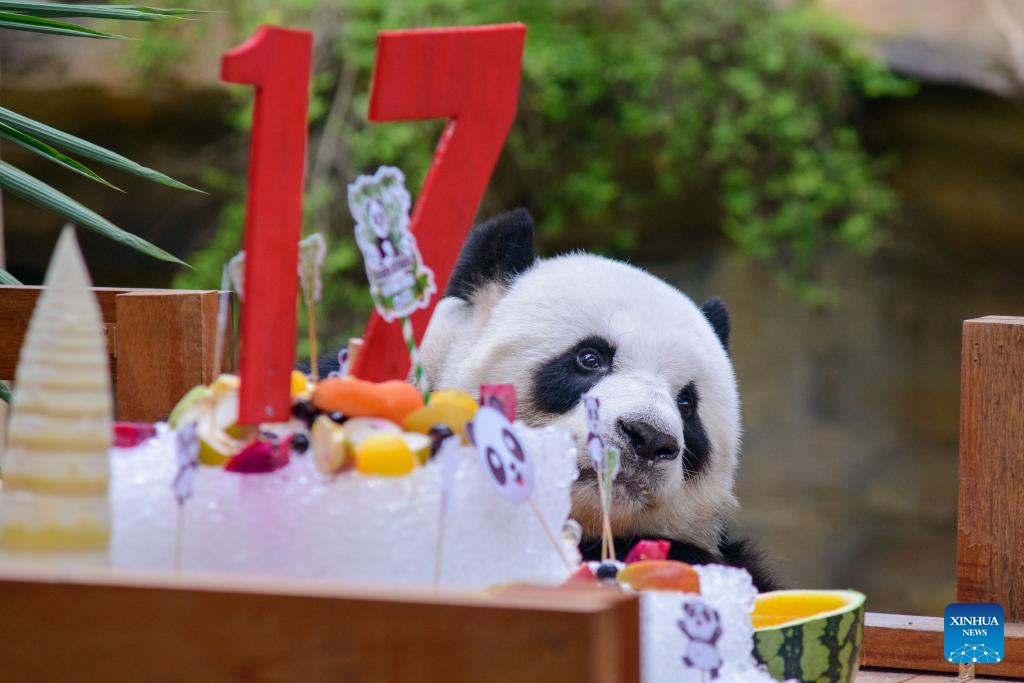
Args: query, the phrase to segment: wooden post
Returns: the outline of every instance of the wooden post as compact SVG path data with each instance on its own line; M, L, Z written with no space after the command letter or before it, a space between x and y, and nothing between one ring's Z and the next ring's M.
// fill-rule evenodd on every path
M964 321L962 343L958 523L957 565L957 602L996 602L1003 606L1007 622L1024 622L1024 317L989 316Z
M136 291L118 295L115 300L117 325L116 350L117 412L119 419L134 421L155 421L167 418L168 410L190 389L199 384L207 384L213 380L218 295L217 291L184 293L168 291ZM221 368L231 368L231 363L222 363ZM231 349L229 338L224 347Z

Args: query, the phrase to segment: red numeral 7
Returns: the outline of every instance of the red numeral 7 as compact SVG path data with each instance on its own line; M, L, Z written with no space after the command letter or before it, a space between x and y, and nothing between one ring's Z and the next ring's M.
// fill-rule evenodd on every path
M433 270L438 290L429 307L411 315L417 339L421 339L437 301L441 297L514 119L519 89L521 61L526 29L522 23L464 28L389 31L379 34L369 119L378 122L447 117L447 121L411 219L410 230L415 234L425 264ZM398 324L388 325L375 311L364 333L364 345L352 372L365 379L376 381L406 377L409 359Z

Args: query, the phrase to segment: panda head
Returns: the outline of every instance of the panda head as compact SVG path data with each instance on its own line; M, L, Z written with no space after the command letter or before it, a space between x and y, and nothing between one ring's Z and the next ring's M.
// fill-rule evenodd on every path
M622 262L582 253L537 260L533 248L533 221L521 208L477 227L468 236L443 298L438 304L420 349L432 388L458 388L475 393L481 384L508 383L516 386L519 418L532 425L561 425L577 436L580 476L573 489L573 514L589 537L600 536L600 511L597 482L586 448L587 427L581 397L586 391L599 398L606 443L620 448L623 466L615 483L611 522L616 536L664 536L714 549L735 505L733 482L739 445L740 424L737 386L728 353L729 317L722 303L714 298L700 308L678 290L646 272Z

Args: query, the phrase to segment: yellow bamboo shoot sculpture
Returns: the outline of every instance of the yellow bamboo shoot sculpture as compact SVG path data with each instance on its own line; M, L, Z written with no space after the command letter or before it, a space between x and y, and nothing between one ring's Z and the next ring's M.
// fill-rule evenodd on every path
M112 440L112 399L107 349L100 311L73 229L66 227L59 239L46 276L45 287L33 313L17 367L7 433L7 446L0 471L0 548L7 553L106 551L110 537L109 480L109 451Z

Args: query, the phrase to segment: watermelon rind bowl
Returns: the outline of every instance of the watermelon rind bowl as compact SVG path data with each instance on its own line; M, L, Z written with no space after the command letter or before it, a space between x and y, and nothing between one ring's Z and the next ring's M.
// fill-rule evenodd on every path
M845 590L790 590L761 594L764 598L786 594L806 596L841 597L847 602L841 607L777 625L754 629L754 656L778 680L794 679L803 683L852 683L859 669L863 629L865 596L857 591Z

